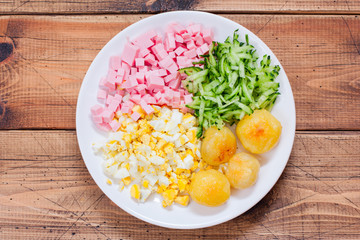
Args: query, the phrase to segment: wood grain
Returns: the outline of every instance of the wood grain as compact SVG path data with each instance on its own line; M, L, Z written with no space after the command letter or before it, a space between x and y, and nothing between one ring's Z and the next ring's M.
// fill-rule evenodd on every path
M85 167L77 146L75 131L0 131L0 228L0 239L87 239L249 239L356 239L360 237L359 229L360 225L360 148L360 132L297 132L293 150L288 165L275 187L253 208L241 216L218 226L197 230L172 230L154 226L130 216L112 203L95 184Z
M5 112L0 122L0 129L75 129L75 111L78 92L83 78L91 62L102 47L123 28L149 15L102 15L100 16L14 16L0 17L0 42L6 43L4 52L13 49L8 58L0 63L0 96L2 100L0 115ZM293 89L296 105L298 130L360 130L360 18L356 16L300 16L278 15L224 15L243 25L255 33L270 47L280 60L288 76Z
M46 13L44 14L55 13L147 13L153 13L176 10L194 10L209 11L219 13L229 12L234 13L261 13L265 12L272 13L329 13L358 14L360 11L360 2L356 0L283 0L244 0L240 1L234 0L226 0L222 1L212 0L142 0L135 1L125 0L112 1L82 0L76 0L67 1L63 0L53 1L48 0L44 1L26 0L0 0L0 13L7 14Z

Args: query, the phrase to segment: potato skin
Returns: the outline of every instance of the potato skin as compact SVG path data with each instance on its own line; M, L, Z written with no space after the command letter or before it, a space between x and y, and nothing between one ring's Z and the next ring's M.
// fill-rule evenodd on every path
M217 166L228 161L235 153L237 147L236 138L232 131L228 128L224 126L219 130L214 126L207 129L205 133L205 136L202 142L201 147L201 155L203 160L210 165Z
M236 128L236 133L241 142L245 149L252 153L261 154L266 152L270 150L275 146L278 141L280 137L282 128L281 124L271 113L264 109L260 110L255 110L253 114L249 116L244 117L238 124Z
M230 195L230 184L228 180L225 175L213 169L205 170L197 172L192 180L190 187L190 191L189 192L192 199L196 202L202 205L213 207L222 205L229 199Z
M251 155L244 152L242 152L234 155L229 161L225 174L229 181L232 187L239 189L243 189L247 188L251 186L255 183L257 179L260 166L258 159Z

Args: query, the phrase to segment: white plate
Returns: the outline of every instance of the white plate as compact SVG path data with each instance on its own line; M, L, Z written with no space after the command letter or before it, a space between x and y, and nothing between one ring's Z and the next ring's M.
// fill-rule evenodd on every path
M92 177L103 192L116 204L131 215L150 223L169 228L190 229L207 227L222 223L240 215L252 207L264 197L274 185L285 168L292 148L295 132L295 106L292 91L286 75L282 67L276 81L280 82L280 94L271 113L281 122L283 128L281 137L277 146L271 151L261 156L261 167L258 179L254 186L243 191L233 190L230 198L223 206L211 208L199 205L192 201L187 208L176 204L165 209L161 205L161 198L157 196L153 197L143 204L138 203L131 199L128 189L118 192L116 185L106 185L106 177L102 170L101 163L102 159L98 156L94 155L91 144L105 138L106 134L97 130L90 117L90 107L97 103L97 94L99 79L107 74L109 57L121 53L122 47L128 38L132 39L153 28L159 33L164 33L168 24L172 22L178 22L184 25L191 23L200 23L206 27L211 27L214 32L214 39L218 41L224 41L228 35L232 36L234 29L239 29L240 37L243 42L245 34L249 35L250 43L255 46L260 56L267 54L271 55L272 64L280 65L279 61L269 48L254 34L240 25L228 19L212 14L193 11L177 11L152 16L133 24L119 33L105 45L93 61L85 77L81 87L77 103L76 120L77 138L84 161Z

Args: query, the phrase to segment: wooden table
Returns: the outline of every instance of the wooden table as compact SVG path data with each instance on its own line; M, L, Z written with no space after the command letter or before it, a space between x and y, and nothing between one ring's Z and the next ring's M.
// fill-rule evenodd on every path
M142 0L136 1L72 0L68 1L0 0L0 227L0 239L346 239L360 239L360 16L360 0L355 0L204 0L192 1ZM201 10L215 13L236 21L255 33L270 47L280 60L288 76L293 89L296 104L297 128L294 146L288 165L275 187L255 206L244 214L230 221L214 227L196 230L173 230L155 226L139 220L123 211L109 200L95 184L83 163L76 140L75 127L75 113L77 96L83 78L91 62L99 51L115 34L136 21L159 12L182 9Z

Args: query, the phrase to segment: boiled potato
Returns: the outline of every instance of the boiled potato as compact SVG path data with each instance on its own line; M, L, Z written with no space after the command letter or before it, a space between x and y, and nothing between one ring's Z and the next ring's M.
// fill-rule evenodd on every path
M210 165L217 166L228 161L231 157L235 154L237 145L235 136L230 129L224 126L219 130L214 126L207 129L205 133L205 136L202 142L201 147L201 155L203 160Z
M255 110L253 114L249 116L244 117L238 124L236 128L236 133L241 142L245 149L253 153L259 154L264 153L270 150L275 146L279 139L281 132L282 128L281 124L271 113L264 109L262 110Z
M189 192L192 199L198 203L203 205L215 207L221 205L227 201L230 196L230 184L228 180L225 175L213 169L205 170L197 172L192 180L190 187L190 191Z
M225 172L226 176L228 179L232 187L239 189L244 189L249 187L253 185L256 181L260 167L259 161L253 156L249 154L242 152L243 153L238 153L233 156L229 161L228 166Z

